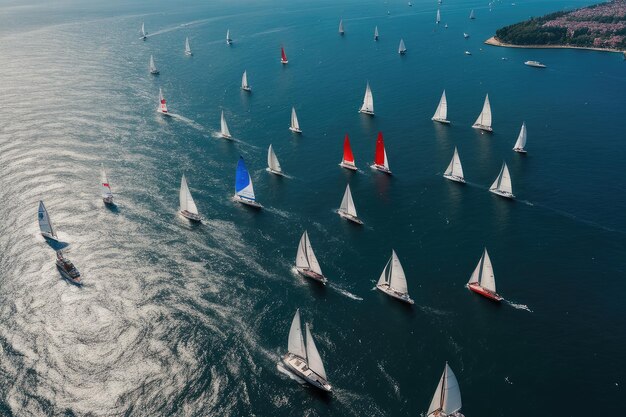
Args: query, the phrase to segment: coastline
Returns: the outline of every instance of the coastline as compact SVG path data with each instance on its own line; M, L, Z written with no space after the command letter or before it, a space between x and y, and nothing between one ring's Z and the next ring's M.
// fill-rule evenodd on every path
M618 49L607 48L589 47L570 46L564 45L517 45L504 43L500 41L494 36L485 41L484 44L500 47L518 48L537 49L573 49L590 50L604 52L622 53L626 52Z

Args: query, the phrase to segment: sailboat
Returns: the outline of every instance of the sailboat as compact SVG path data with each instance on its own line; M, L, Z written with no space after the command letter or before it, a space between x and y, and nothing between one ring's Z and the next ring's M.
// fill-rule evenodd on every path
M181 184L179 192L180 212L182 216L190 220L197 222L201 222L201 216L199 215L197 207L191 195L185 175L183 174L181 180Z
M289 130L290 130L295 133L302 133L302 131L300 128L296 112L294 107L292 107L291 118Z
M236 173L235 194L233 198L234 200L243 204L257 208L262 208L262 205L256 201L255 195L251 178L245 164L243 157L240 155L237 166Z
M226 36L226 42L229 46L230 45L234 42L233 41L230 37L230 31L228 28Z
M309 325L305 323L306 345L302 332L300 314L299 308L297 309L292 322L290 329L288 341L288 352L283 358L283 362L287 367L290 370L310 384L326 392L330 392L332 388L328 382L324 366L311 334Z
M490 104L488 95L487 93L484 103L483 108L481 112L472 127L478 129L485 131L491 132L493 131L492 126L492 116Z
M285 176L282 170L279 162L271 144L270 143L268 150L268 169L267 167L268 172L281 176Z
M381 131L378 134L376 145L374 164L371 167L387 174L391 174L389 167L386 151L385 149L383 135Z
M515 197L512 192L512 186L510 174L507 166L504 161L501 170L498 176L490 188L489 191L500 196L507 198L513 198Z
M403 39L401 39L400 42L398 50L398 52L400 55L404 55L405 54L407 50L404 43Z
M475 19L474 9L472 9L470 15L469 14L469 19Z
M142 21L142 24L140 32L141 36L140 39L144 40L144 42L147 38L147 32L145 30L145 25Z
M170 116L164 96L163 96L161 88L159 88L159 106L156 111L166 116Z
M340 207L338 210L338 214L343 218L353 222L357 224L362 225L363 221L358 218L354 202L352 196L350 188L348 183Z
M159 71L156 66L154 60L153 56L151 54L149 64L149 70L150 74L157 75L159 74Z
M451 122L447 118L447 100L445 90L444 90L441 97L440 101L434 115L433 114L432 120L445 124L449 124Z
M498 302L504 299L496 291L495 277L492 264L486 247L479 261L468 282L467 287L472 291Z
M364 96L363 103L359 111L361 113L363 113L374 116L374 108L373 97L369 82L367 82L366 87L366 91Z
M38 221L41 234L44 238L55 241L59 241L56 232L53 227L47 210L43 202L40 199L38 210Z
M447 179L461 183L465 183L461 162L458 153L457 148L455 147L453 156L443 176Z
M185 46L185 55L190 56L192 56L193 55L191 50L188 37L186 37Z
M340 20L339 27L338 31L341 36L345 35L344 34L343 20Z
M463 417L463 415L459 412L462 406L460 390L456 377L446 361L444 370L430 405L427 413L425 417Z
M376 288L390 296L410 304L414 304L408 293L406 277L402 266L394 250L392 250L392 254L390 258L382 272L377 284Z
M356 171L357 169L356 164L355 166L355 161L351 147L348 134L346 134L344 139L343 156L342 161L339 165L347 169Z
M71 283L78 286L82 286L81 274L71 261L65 256L63 252L59 250L56 253L56 265L63 278L64 278Z
M523 122L519 135L513 149L514 151L520 153L525 154L528 152L524 149L526 144L527 138L527 131L526 127L525 122Z
M227 139L231 139L232 137L229 131L224 114L224 112L222 109L220 122L221 128L220 133L222 137L223 138Z
M247 71L244 71L243 75L242 76L242 84L241 86L242 90L246 91L251 92L251 88L249 84L248 85Z
M467 39L471 36L470 35L464 32L463 35L465 39Z
M113 196L109 182L104 168L102 165L101 170L101 190L102 194L103 202L108 205L112 205L113 203Z
M281 63L284 64L288 64L288 62L284 48L285 47L281 47Z
M325 285L328 279L323 274L310 242L307 231L304 231L298 246L295 264L298 273L303 276L313 279L320 282Z
M441 20L440 10L438 8L437 13L436 20L436 24L439 24Z
M374 36L374 40L377 41L378 41L379 37L378 27L376 25L375 27Z

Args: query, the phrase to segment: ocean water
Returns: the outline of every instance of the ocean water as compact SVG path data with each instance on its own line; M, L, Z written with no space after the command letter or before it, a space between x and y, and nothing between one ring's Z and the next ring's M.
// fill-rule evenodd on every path
M575 0L497 2L492 6L472 0L443 0L441 26L435 26L436 1L329 1L57 1L0 1L0 251L0 415L414 416L426 411L446 361L457 374L466 416L603 415L625 409L626 182L624 178L626 115L626 64L620 55L588 51L502 49L481 44L501 26L553 11L590 4ZM276 365L286 350L288 328L297 307L310 324L335 392L327 397L281 373ZM54 267L54 250L37 234L36 207L43 198L69 255L85 277L83 289L64 282ZM415 305L410 309L372 289L393 248L401 259ZM498 306L464 289L484 246L491 252L498 288L507 301ZM329 284L324 288L295 275L292 270L298 239L307 230ZM256 212L231 202L238 155L245 157L263 211ZM184 172L205 222L193 226L177 214L180 177ZM505 160L510 168L516 201L506 201L486 191ZM349 225L334 213L349 182L364 227ZM383 131L393 177L370 170L377 131ZM491 99L495 134L483 134L471 128L487 92ZM440 177L457 146L468 182L464 187ZM106 165L118 207L105 209L99 195L99 164ZM355 174L339 168L344 134L349 133L359 170ZM430 119L444 88L448 96L450 126L435 125ZM268 145L272 143L288 178L278 178L265 172ZM358 114L367 80L372 86L376 109L374 119ZM526 157L511 151L523 120L529 133ZM175 117L166 120L154 111L160 86ZM216 137L223 109L235 140L229 143ZM291 105L296 107L304 134L296 137L288 129ZM249 96L238 89L244 69L254 90ZM154 78L146 71L151 53L162 73ZM530 58L549 66L541 71L523 65ZM183 56L184 37L189 36L194 56ZM279 64L280 45L285 46L290 65ZM409 49L405 57L396 54L400 37ZM140 22L145 22L149 39L139 40ZM228 27L235 42L230 48L223 40ZM346 36L336 34L340 17L344 22ZM381 40L372 41L376 24ZM477 20L467 19L473 7Z

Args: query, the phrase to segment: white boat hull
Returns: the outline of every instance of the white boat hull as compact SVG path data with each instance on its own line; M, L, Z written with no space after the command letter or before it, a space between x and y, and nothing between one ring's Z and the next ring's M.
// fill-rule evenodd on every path
M355 171L359 170L358 169L355 165L344 162L342 162L338 165L340 166L347 169Z
M289 130L295 133L302 133L302 130L298 128L290 127L289 126Z
M242 204L259 209L263 207L262 205L254 200L247 199L238 195L233 196L233 200Z
M464 178L453 175L450 175L444 174L443 177L449 180L457 182L462 183L464 184L465 182Z
M296 267L298 273L304 277L313 279L314 280L320 282L325 285L327 282L327 278L322 275L319 274L306 268Z
M359 218L352 215L341 210L338 210L338 214L343 218L352 222L356 224L362 225L364 224L362 220L359 219Z
M361 109L360 108L359 113L366 114L372 116L374 116L374 112L367 110Z
M285 174L281 171L277 171L270 168L266 168L266 169L268 172L278 176L283 176L284 178Z
M242 90L249 92L253 91L252 90L251 87L242 87Z
M232 140L232 135L226 135L222 133L220 134L223 139Z
M113 205L113 197L111 196L107 196L109 197L103 197L103 200L104 204L109 205Z
M152 70L151 69L150 74L154 75L158 75L159 73L159 71L157 70Z
M525 149L521 148L514 148L513 150L516 152L523 154L525 154L528 152Z
M390 288L388 284L379 284L375 287L382 292L390 296L406 303L412 305L414 304L414 300L411 299L408 294L403 294L398 292L391 288Z
M288 60L282 60L281 58L281 64L285 65L288 64Z
M508 192L502 191L495 189L490 189L489 191L499 196L510 199L514 199L515 197L513 194Z
M331 392L332 388L328 381L310 369L304 359L290 353L288 353L283 357L283 362L289 370L310 384L326 392Z
M393 174L392 173L389 169L384 166L375 164L374 164L370 166L372 168L379 171L389 175Z
M433 117L431 120L444 124L450 124L450 121L449 120L436 118Z
M472 125L472 128L482 130L482 131L493 132L493 129L489 126L487 126L479 124L476 124Z
M193 213L188 212L190 211L185 210L181 210L180 213L182 216L194 222L201 222L202 219L200 215Z

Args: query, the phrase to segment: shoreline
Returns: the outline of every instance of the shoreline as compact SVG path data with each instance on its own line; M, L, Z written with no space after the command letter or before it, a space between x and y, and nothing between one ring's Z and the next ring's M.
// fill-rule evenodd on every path
M484 41L484 44L500 47L518 48L535 49L571 49L590 50L603 52L622 53L626 52L618 49L607 48L589 47L570 46L564 45L517 45L504 43L500 41L494 36Z

